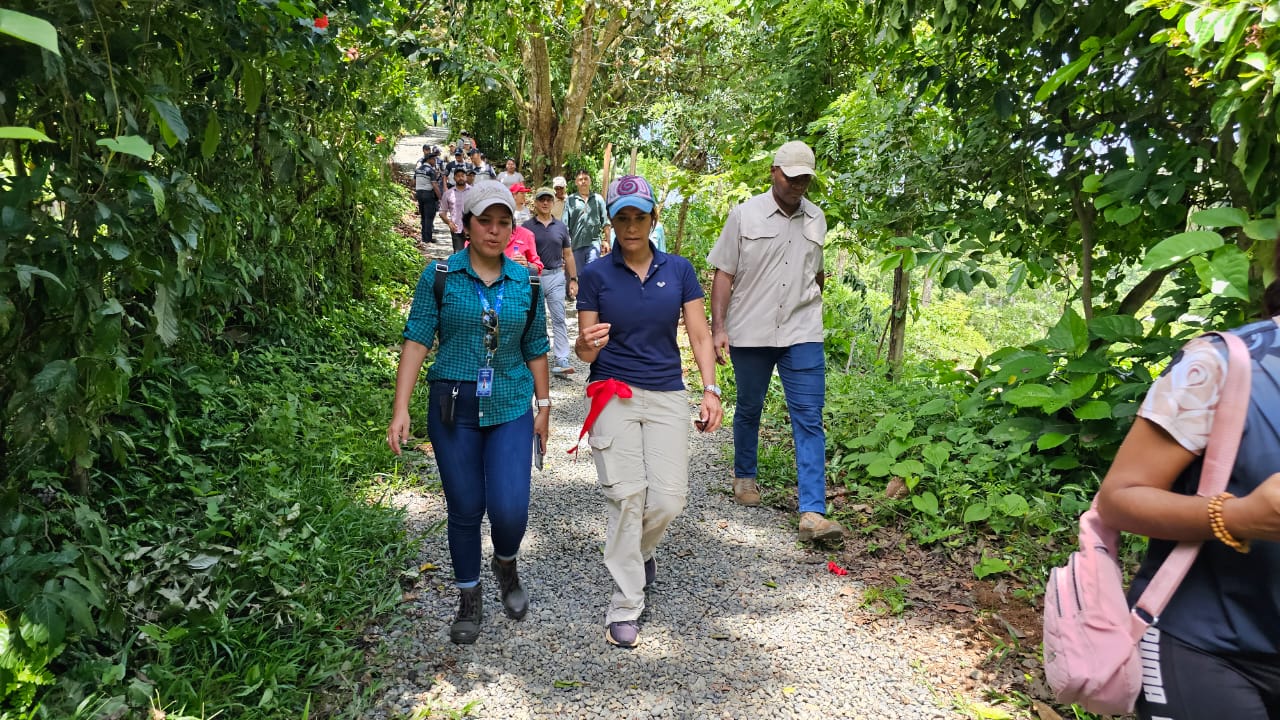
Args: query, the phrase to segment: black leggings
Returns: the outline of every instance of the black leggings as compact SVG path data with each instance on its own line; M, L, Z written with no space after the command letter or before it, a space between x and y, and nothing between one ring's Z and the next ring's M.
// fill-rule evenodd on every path
M1225 656L1212 654L1192 647L1165 633L1159 633L1158 643L1143 642L1144 685L1137 702L1137 714L1141 720L1280 720L1280 665L1275 656ZM1154 628L1148 631L1148 638L1153 634Z

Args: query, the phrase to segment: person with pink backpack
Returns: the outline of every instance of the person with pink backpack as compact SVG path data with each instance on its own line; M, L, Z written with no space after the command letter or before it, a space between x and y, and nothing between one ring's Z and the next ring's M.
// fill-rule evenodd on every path
M1255 719L1280 720L1280 516L1280 327L1273 318L1188 342L1152 386L1098 493L1094 510L1082 519L1082 545L1114 553L1116 530L1151 537L1149 548L1128 592L1137 656L1128 669L1130 685L1138 689L1135 709L1142 720ZM1051 620L1097 601L1080 566L1056 569L1046 596L1046 664L1051 686L1065 666L1068 649L1053 647L1049 637ZM1267 314L1279 315L1278 285L1268 291ZM1172 565L1186 577L1168 579L1157 572ZM1118 585L1118 578L1107 575L1101 585ZM1216 461L1224 464L1220 471L1211 470Z

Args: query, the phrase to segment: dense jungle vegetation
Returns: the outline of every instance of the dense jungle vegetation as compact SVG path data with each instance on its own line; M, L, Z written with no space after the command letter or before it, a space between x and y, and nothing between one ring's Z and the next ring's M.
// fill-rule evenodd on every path
M404 300L423 261L392 229L408 202L386 166L394 137L420 129L428 100L473 133L491 156L518 155L536 181L579 165L599 170L605 145L630 152L657 187L678 191L663 212L670 245L700 267L729 206L764 188L772 147L802 137L817 149L821 177L810 193L831 222L826 296L830 477L876 508L858 527L899 522L917 543L981 548L974 574L1015 578L1028 598L1063 547L1160 364L1191 335L1255 317L1279 229L1276 87L1280 74L1280 5L1253 2L1003 0L912 2L690 0L427 2L400 0L233 0L133 2L14 0L0 11L0 488L0 718L122 717L162 708L172 717L356 716L369 690L356 641L362 622L392 605L410 548L396 513L377 502L395 468L382 442ZM780 439L764 459L775 500L791 486L781 407L771 408Z

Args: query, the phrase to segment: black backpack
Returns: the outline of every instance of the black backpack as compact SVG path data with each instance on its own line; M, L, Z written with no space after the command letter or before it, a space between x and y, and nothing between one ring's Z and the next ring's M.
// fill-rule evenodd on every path
M541 302L540 291L540 278L536 275L530 274L529 279L531 290L531 300L522 336L522 340L526 337L532 326L537 306ZM445 280L449 271L446 263L436 261L433 289L438 315L442 306L445 287Z

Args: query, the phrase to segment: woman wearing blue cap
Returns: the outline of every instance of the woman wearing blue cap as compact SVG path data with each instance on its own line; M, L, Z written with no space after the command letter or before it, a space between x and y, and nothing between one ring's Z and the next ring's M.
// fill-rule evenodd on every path
M690 404L684 383L676 332L682 316L701 378L698 429L708 432L719 428L722 416L712 340L704 309L703 292L691 263L686 258L657 251L648 238L657 218L652 188L642 176L623 176L608 188L607 207L615 234L614 252L580 270L577 308L580 331L574 349L580 359L591 364L587 393L592 405L582 432L588 436L600 484L608 505L608 525L604 559L615 585L606 617L606 641L626 649L638 644L638 619L645 606L645 590L656 578L654 551L670 523L684 509L688 488L688 440Z

